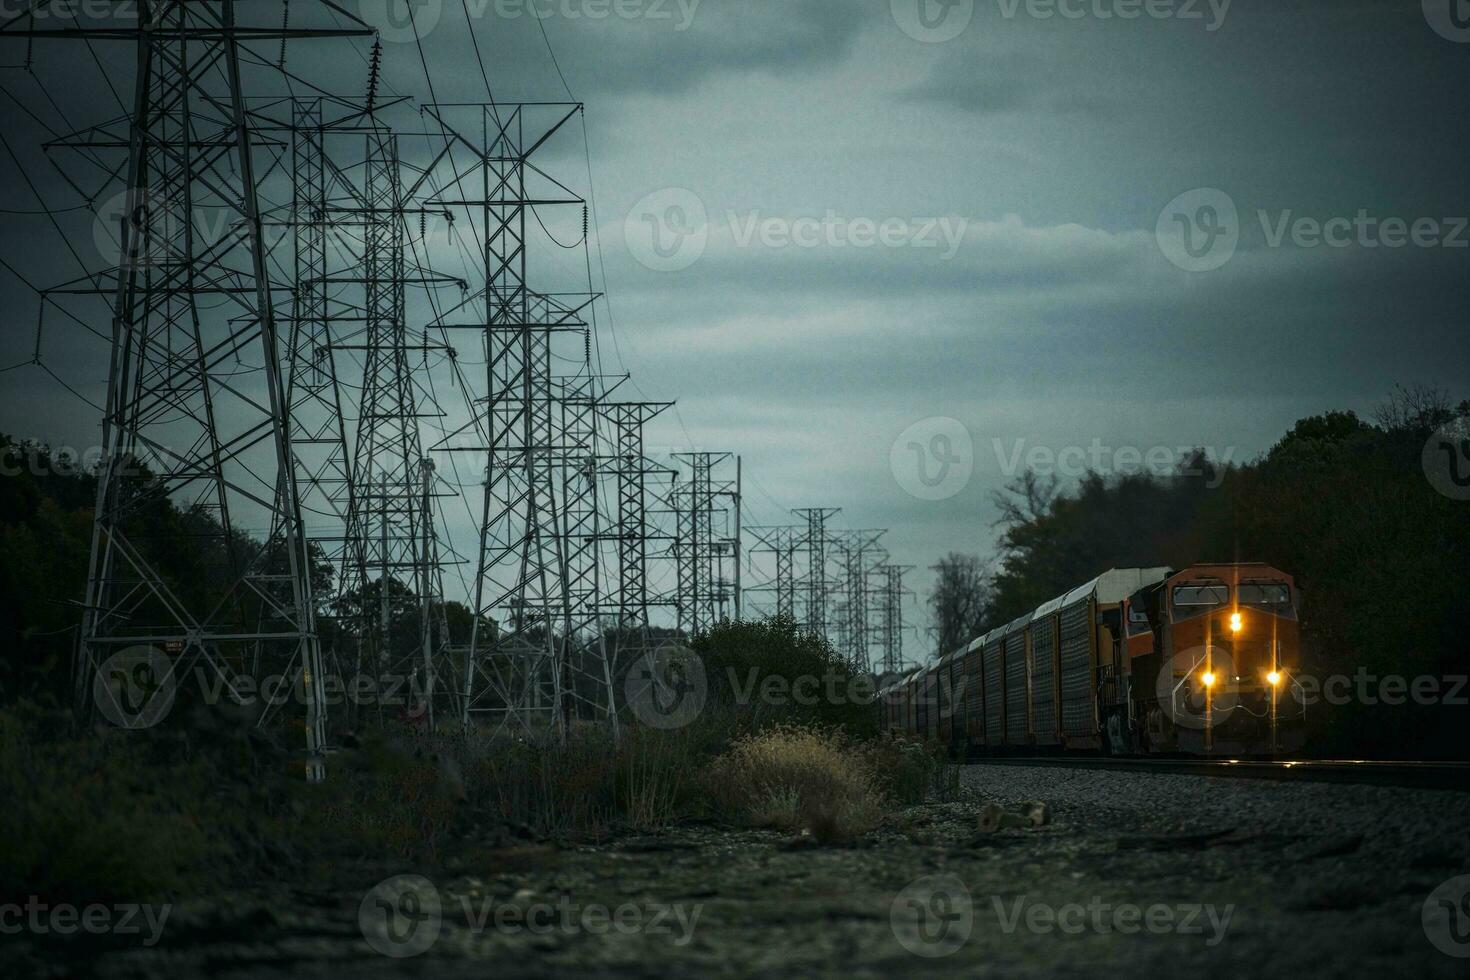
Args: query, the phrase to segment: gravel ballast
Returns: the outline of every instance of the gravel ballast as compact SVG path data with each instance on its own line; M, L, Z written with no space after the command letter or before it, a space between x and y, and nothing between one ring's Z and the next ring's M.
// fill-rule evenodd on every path
M1465 977L1470 971L1470 943L1458 944L1448 916L1460 899L1456 877L1470 874L1466 794L1332 784L981 764L964 767L962 800L907 808L869 836L843 847L769 832L702 824L596 842L534 842L463 847L434 867L408 868L361 862L324 867L305 861L257 890L176 904L157 945L20 935L0 943L0 972L9 975L193 976L434 977L766 975L1072 977L1309 977L1362 976ZM367 938L363 923L376 916L375 888L406 874L421 875L442 910L431 943L388 950ZM987 804L1018 812L1030 800L1047 804L1050 823L983 833L976 820ZM632 909L638 928L622 929L580 917L583 910ZM1423 921L1427 901L1440 918Z

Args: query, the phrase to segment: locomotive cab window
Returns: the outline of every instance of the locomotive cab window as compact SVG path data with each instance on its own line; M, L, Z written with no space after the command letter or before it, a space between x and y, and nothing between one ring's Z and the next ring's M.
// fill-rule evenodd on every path
M1229 600L1229 587L1221 583L1218 585L1177 585L1173 591L1173 605L1178 606L1192 606L1209 607L1225 605Z
M1272 582L1263 582L1259 583L1244 583L1239 586L1238 591L1239 602L1243 604L1266 606L1288 605L1291 601L1290 590L1286 583Z

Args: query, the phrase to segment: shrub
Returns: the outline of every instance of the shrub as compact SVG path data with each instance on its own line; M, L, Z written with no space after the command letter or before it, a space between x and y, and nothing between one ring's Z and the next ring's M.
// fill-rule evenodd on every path
M707 681L709 702L733 709L741 729L758 730L767 725L814 725L826 728L840 728L856 739L877 733L876 682L837 652L823 636L808 632L789 620L772 618L750 622L724 621L695 636L690 645L702 661ZM766 685L775 697L762 693Z
M950 801L958 799L960 767L952 763L941 748L898 736L884 735L855 746L885 797L893 803L901 805L916 804L931 800Z
M162 751L174 746L123 732L75 735L68 715L43 713L24 703L0 712L0 782L6 796L5 845L0 848L0 902L35 895L52 902L146 901L204 887L229 869L229 835L243 826L238 810L220 799L215 768L203 759L171 760Z
M711 795L723 812L736 814L750 824L789 831L806 830L822 841L847 840L873 829L880 821L885 800L862 754L851 750L841 735L813 728L779 725L739 739L728 752L712 761L707 774Z

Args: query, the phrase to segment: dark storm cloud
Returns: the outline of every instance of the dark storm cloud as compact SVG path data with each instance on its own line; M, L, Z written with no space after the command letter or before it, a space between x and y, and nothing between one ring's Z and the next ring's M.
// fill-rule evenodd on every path
M493 68L491 82L498 99L533 99L561 89L558 66L578 97L642 95L678 97L711 77L751 71L779 74L814 72L844 59L875 8L870 3L791 3L778 0L625 0L619 3L578 0L442 0L424 42L434 46L436 64L455 66L442 73L445 92L483 86L466 26L475 30L481 58ZM421 73L410 33L398 47L406 49L391 74L395 84L412 85L414 72ZM554 65L547 55L548 40L557 54Z
M952 48L936 62L925 80L904 90L900 95L904 100L919 103L932 103L979 115L1026 112L1104 114L1116 108L1108 95L1068 78L1057 57L1034 52L1003 51L993 56L978 52Z
M650 428L649 444L741 451L755 518L776 523L784 506L841 504L847 524L887 526L896 558L923 567L948 548L989 549L990 491L1006 482L991 441L1059 446L1116 443L1233 446L1239 459L1264 451L1297 417L1337 407L1370 412L1396 382L1461 385L1470 350L1465 289L1470 251L1442 241L1430 246L1271 242L1271 230L1301 221L1452 219L1470 214L1464 171L1470 128L1460 105L1470 50L1433 32L1419 2L1235 0L1217 31L1182 21L1007 18L998 0L977 0L973 22L954 40L928 45L900 30L887 2L700 3L682 30L678 2L664 3L672 19L505 16L486 4L444 0L422 44L386 39L383 92L448 102L486 97L470 27L497 99L566 99L557 66L586 110L596 195L594 268L606 371L631 370L626 396L681 402ZM961 419L976 443L975 477L954 499L933 504L907 496L890 471L889 449L909 424L934 415ZM1154 231L1173 198L1200 187L1222 190L1238 209L1239 248L1220 269L1192 273L1168 263ZM673 188L695 195L708 216L703 254L679 272L641 265L627 244L639 201ZM0 429L85 443L97 415L35 369L22 369L0 384ZM784 229L830 216L850 232L853 222L964 222L956 247L767 244L757 228L770 219ZM64 129L37 84L63 77L49 93L74 122L118 113L101 75L86 58L1 80L57 131ZM8 214L2 224L6 259L40 283L79 272L44 218ZM92 398L102 388L103 344L55 324L43 346L47 363ZM290 44L287 63L306 75L338 77L345 93L366 88L368 45ZM79 204L34 147L50 134L1 101L8 137L54 206ZM30 357L36 300L7 276L0 280L9 363ZM580 126L542 156L545 166L583 191L587 180ZM408 159L426 163L438 138L413 106L400 106ZM9 159L0 159L14 209L34 208ZM580 264L537 254L536 274L586 275ZM108 53L109 77L120 94L128 91L127 53ZM86 211L59 220L88 242ZM549 213L541 216L564 241L569 225ZM457 270L462 256L449 252L434 261Z

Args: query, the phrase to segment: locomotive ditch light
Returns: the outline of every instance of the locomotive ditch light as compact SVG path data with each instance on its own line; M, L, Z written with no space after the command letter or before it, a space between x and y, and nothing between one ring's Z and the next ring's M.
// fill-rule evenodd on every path
M1207 671L1201 675L1201 681L1207 688L1213 685L1216 679L1213 673Z
M1268 682L1273 686L1278 685L1281 679L1281 675L1278 671L1272 670L1267 675Z
M1243 625L1242 616L1238 611L1233 613L1230 618L1230 630L1237 633L1241 631Z

